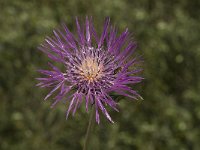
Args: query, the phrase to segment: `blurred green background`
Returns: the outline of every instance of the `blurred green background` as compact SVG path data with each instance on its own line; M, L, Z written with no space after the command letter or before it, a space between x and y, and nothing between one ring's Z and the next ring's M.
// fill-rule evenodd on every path
M200 150L200 144L200 66L200 0L137 0L56 0L35 0L31 1L25 0L0 0L0 150L78 150L82 148L89 117L82 107L75 116L65 120L66 105L61 103L54 109L50 109L51 99L44 103L43 98L47 94L48 90L35 87L36 82L35 78L41 76L35 71L40 68L47 68L48 57L37 50L37 46L44 41L45 35L52 35L52 30L60 25L64 21L74 33L75 29L74 17L79 16L83 18L87 15L92 15L97 28L101 29L105 17L110 15L112 24L116 25L121 32L127 26L134 34L134 36L138 43L138 53L142 54L145 60L143 76L147 79L137 87L145 101L137 101L133 102L127 99L120 100L119 104L121 113L117 113L112 110L110 112L116 124L111 124L103 117L101 117L101 124L95 127L92 137L90 147L91 150Z

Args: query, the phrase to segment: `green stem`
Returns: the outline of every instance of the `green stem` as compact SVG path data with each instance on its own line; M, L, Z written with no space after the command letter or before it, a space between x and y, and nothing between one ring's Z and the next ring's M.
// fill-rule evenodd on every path
M90 115L89 124L88 125L86 134L85 139L83 150L87 150L87 145L88 147L90 135L93 127L93 125L95 121L95 108L93 105L92 108Z

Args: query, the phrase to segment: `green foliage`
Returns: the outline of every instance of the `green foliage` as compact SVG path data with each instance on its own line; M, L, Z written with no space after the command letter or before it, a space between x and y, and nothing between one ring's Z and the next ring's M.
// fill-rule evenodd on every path
M44 103L43 99L47 91L35 87L36 81L34 79L40 75L35 71L40 68L45 68L48 61L47 57L37 50L37 46L43 41L46 35L52 34L52 29L59 26L64 21L72 31L75 31L74 20L75 16L93 15L96 27L100 30L105 16L110 16L113 24L115 24L121 32L126 26L133 32L138 44L138 52L144 56L144 71L143 75L146 79L142 84L137 87L132 87L138 89L143 97L145 101L132 101L128 99L122 99L119 101L120 113L110 111L116 123L111 125L103 116L100 125L96 126L91 141L90 149L101 150L177 150L184 150L191 149L198 150L200 146L200 97L199 93L200 89L200 21L200 1L196 0L186 0L178 1L170 0L166 1L146 0L135 1L131 0L88 0L84 1L78 0L36 0L32 1L22 0L1 0L0 3L0 150L52 150L81 149L88 122L89 116L85 111L83 106L76 114L74 118L70 117L67 121L65 119L66 105L61 103L54 109L50 109L49 106L52 100Z

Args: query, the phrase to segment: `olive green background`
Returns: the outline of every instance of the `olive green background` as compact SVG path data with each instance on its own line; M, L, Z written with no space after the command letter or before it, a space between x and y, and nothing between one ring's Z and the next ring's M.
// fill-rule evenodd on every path
M52 109L49 107L53 100L43 101L44 96L48 93L48 89L41 89L35 86L36 82L35 78L41 75L35 71L40 68L47 69L46 63L49 61L46 55L37 50L37 46L42 43L47 35L52 35L52 30L64 22L74 33L76 29L73 17L78 16L84 20L86 15L93 16L96 28L101 32L104 19L107 15L111 17L111 22L118 27L119 32L122 32L127 26L133 34L138 44L138 54L142 54L145 61L143 64L144 70L142 74L145 78L143 83L133 88L137 89L145 100L133 101L126 98L121 98L119 102L120 112L118 113L110 109L109 111L116 124L110 124L101 114L101 121L100 125L95 125L90 144L89 149L94 150L200 150L200 31L200 0L194 0L112 0L35 0L31 1L27 0L0 0L0 150L77 150L82 149L89 116L85 111L84 106L77 112L75 116L65 120L66 104L61 102L56 108Z

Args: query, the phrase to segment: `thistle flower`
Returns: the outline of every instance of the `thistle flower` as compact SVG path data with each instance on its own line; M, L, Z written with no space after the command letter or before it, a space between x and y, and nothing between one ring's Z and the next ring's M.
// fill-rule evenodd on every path
M142 70L133 68L139 61L135 58L132 57L136 47L136 43L131 39L131 35L127 28L119 37L117 34L116 28L110 25L110 19L106 18L102 34L98 36L93 25L92 18L86 17L85 24L81 26L77 18L76 17L77 34L76 38L69 30L66 25L63 25L62 30L58 29L53 31L54 35L53 37L47 37L44 43L40 45L39 49L46 54L50 59L63 65L64 69L63 71L50 63L51 70L38 70L46 77L36 78L41 82L37 85L43 88L49 87L53 88L45 98L45 100L50 97L53 93L57 91L52 107L65 98L70 101L66 116L66 119L71 111L73 115L83 102L85 103L86 111L88 111L89 104L95 106L96 116L96 122L100 123L99 112L100 110L110 122L113 122L105 107L107 105L117 111L117 102L109 95L111 92L128 97L135 100L141 96L129 86L141 82L142 78L135 75Z

